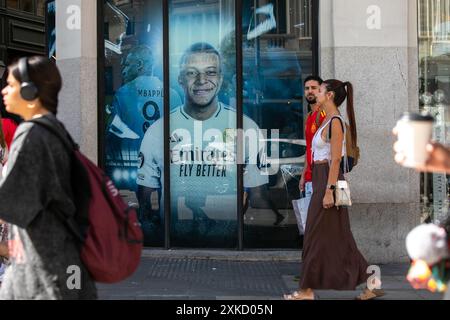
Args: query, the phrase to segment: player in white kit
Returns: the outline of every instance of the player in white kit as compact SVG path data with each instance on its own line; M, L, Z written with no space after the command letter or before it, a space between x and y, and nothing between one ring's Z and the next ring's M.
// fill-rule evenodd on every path
M173 110L170 115L171 187L170 193L171 199L172 221L191 219L198 223L203 223L210 227L217 221L236 221L237 170L235 148L236 110L218 101L218 96L223 80L219 53L207 43L199 43L190 47L181 59L180 74L178 80L185 93L185 103ZM140 164L138 172L137 183L144 191L140 200L140 206L148 214L151 210L150 193L163 190L164 156L162 152L165 141L162 137L163 122L160 118L145 134L140 151ZM244 154L245 165L244 186L248 188L257 187L268 183L268 177L256 164L258 149L251 155L247 144ZM244 115L244 129L255 132L255 140L261 139L261 133L256 123ZM261 141L250 141L250 144L257 144Z

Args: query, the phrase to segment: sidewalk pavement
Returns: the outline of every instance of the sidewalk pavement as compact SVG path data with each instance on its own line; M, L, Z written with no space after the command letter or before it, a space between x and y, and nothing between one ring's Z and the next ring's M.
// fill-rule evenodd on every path
M134 275L125 281L114 285L98 284L99 299L106 300L280 300L284 294L297 289L298 283L294 278L300 271L301 251L250 251L174 250L162 250L146 249L143 253L141 263ZM413 289L406 280L409 264L389 264L380 266L381 270L381 278L386 295L378 300L441 300L443 295L422 290L418 291ZM362 291L325 291L321 290L316 292L320 300L352 300Z

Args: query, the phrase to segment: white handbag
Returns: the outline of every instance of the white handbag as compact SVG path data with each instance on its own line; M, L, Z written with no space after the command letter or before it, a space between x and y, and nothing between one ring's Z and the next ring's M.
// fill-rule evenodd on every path
M350 188L348 182L345 180L338 180L336 184L336 187L334 192L335 202L335 206L338 207L348 207L352 206L351 195ZM344 162L345 160L344 169L344 174L349 172L348 171L348 159L346 149L346 130L345 125L343 125L344 131L344 144L343 146L345 151L344 156ZM338 117L341 121L343 124L343 120L339 117Z
M336 186L335 193L334 191L335 201L335 206L338 207L348 207L352 205L351 196L349 185L347 181L343 180L338 180Z

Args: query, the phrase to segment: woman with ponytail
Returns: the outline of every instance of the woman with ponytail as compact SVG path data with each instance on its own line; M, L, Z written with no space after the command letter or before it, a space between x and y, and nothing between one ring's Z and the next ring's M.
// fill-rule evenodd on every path
M312 171L313 194L310 204L306 226L302 259L303 266L300 278L299 290L283 297L287 300L315 300L314 290L354 290L359 285L367 282L368 276L367 272L368 264L358 249L350 228L350 222L347 208L342 207L337 208L334 203L334 191L337 181L345 179L340 169L340 162L345 153L345 123L338 109L347 99L347 111L352 139L356 143L357 135L355 115L353 105L353 87L350 83L332 79L324 81L317 96L317 102L327 116L313 138L312 145L313 158ZM366 289L357 299L366 300L372 299L383 295L383 291Z

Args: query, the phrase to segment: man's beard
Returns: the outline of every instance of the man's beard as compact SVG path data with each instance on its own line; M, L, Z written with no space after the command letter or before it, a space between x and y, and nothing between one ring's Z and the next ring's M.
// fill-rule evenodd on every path
M307 99L308 104L313 105L315 105L317 102L317 100L314 96L311 100L307 98L306 101Z

